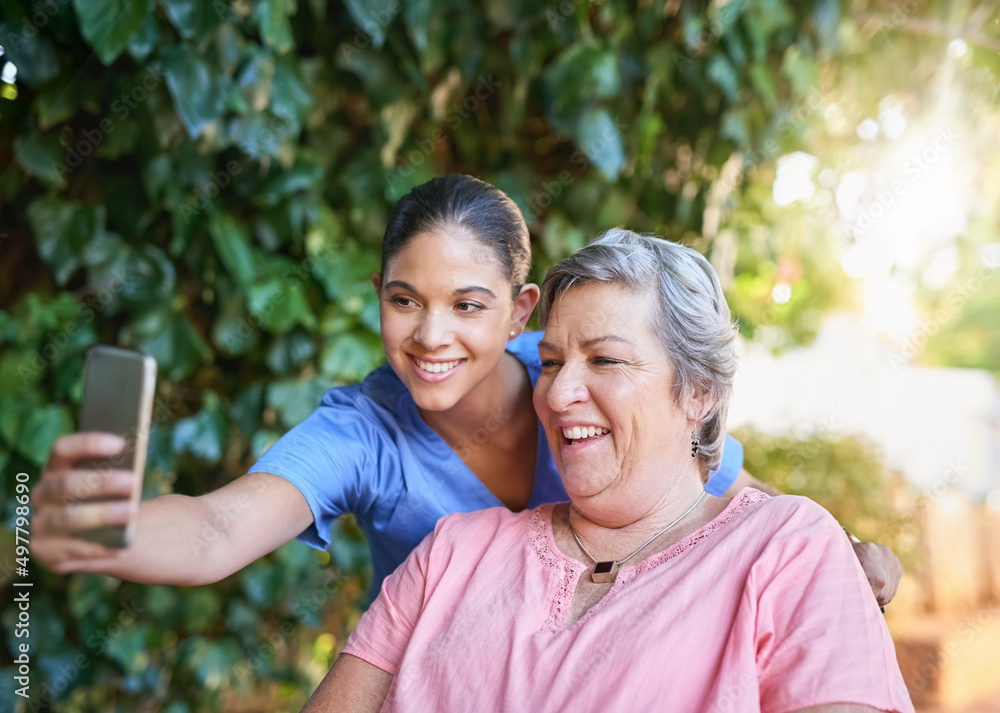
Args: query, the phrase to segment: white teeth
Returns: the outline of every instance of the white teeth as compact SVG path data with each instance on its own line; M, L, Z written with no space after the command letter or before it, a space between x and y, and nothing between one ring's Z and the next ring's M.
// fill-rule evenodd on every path
M601 436L610 432L607 428L588 426L583 427L575 426L570 428L563 428L563 434L566 439L573 441L578 441L597 436Z
M448 362L439 363L427 362L414 358L415 362L420 369L430 373L441 373L454 368L462 361L458 360Z

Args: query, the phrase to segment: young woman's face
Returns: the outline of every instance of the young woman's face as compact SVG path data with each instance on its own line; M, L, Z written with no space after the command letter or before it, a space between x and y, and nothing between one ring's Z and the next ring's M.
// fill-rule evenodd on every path
M498 365L512 329L519 333L524 321L519 321L511 295L511 286L489 248L466 234L431 231L414 236L392 259L383 274L372 280L379 291L382 339L390 365L409 390L419 408L430 411L449 410L489 377Z

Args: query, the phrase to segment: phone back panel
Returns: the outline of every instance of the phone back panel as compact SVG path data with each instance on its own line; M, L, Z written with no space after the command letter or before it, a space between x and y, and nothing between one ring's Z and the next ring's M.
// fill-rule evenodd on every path
M79 430L111 432L122 436L126 441L126 447L121 453L111 458L92 462L89 467L99 470L129 470L138 475L132 498L137 504L141 498L141 484L145 465L153 397L155 389L156 365L152 357L134 351L101 345L93 347L88 351ZM124 547L130 541L135 525L134 521L127 527L106 527L88 531L81 536L109 546Z

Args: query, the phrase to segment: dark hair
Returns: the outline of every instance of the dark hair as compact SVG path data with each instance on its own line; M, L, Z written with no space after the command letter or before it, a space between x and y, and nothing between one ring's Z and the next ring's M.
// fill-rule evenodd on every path
M478 240L490 247L500 263L504 275L514 287L514 297L527 279L531 260L528 230L523 217L517 206L505 193L488 183L467 175L450 175L436 178L414 188L398 201L388 222L383 240L382 259L382 273L396 254L414 237L424 232L457 228L463 228Z

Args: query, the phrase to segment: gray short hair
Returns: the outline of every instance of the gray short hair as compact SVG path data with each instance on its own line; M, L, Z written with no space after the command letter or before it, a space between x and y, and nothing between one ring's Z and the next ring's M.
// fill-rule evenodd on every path
M657 237L641 235L622 228L608 231L576 253L558 263L549 270L542 285L539 312L540 323L544 328L555 302L570 288L591 282L613 283L639 293L652 293L657 307L653 327L678 377L674 397L678 402L699 391L707 393L713 405L699 425L699 455L703 479L719 466L726 433L725 424L737 364L735 328L717 276L708 261L695 250Z

